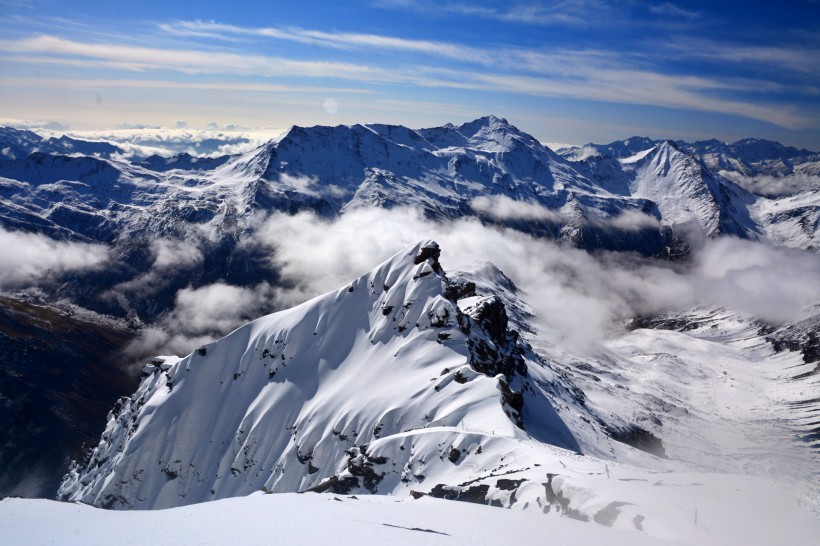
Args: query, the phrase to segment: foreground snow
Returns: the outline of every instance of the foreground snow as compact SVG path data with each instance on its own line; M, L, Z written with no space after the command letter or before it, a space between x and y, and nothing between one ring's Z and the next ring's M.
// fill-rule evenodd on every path
M427 498L417 500L378 496L348 496L313 494L255 494L246 497L227 499L165 510L120 512L97 509L85 505L26 499L6 499L0 503L0 528L4 543L21 545L59 543L64 545L155 544L240 544L252 541L294 544L545 544L606 544L610 545L693 544L718 544L723 542L710 536L705 524L701 533L670 542L635 532L629 532L563 518L547 517L536 512L506 510L485 506ZM785 528L737 543L773 543L810 544L812 536L799 536Z

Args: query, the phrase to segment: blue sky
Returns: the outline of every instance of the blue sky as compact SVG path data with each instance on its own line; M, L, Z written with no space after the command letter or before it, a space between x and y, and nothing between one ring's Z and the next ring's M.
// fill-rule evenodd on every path
M383 122L419 127L462 122L493 112L547 142L605 142L634 135L692 140L713 137L730 141L749 136L775 139L788 144L820 150L820 4L816 1L747 2L610 2L603 0L472 2L443 0L301 1L123 2L0 0L0 119L45 122L74 129L109 129L127 125L204 127L211 122L221 126L284 128L293 125Z

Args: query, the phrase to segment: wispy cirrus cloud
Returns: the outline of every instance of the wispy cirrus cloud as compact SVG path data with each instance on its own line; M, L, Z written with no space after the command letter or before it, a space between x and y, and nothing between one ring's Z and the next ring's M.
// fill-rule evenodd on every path
M204 21L178 21L173 23L165 23L158 26L162 31L176 36L203 36L225 40L230 40L240 36L250 36L287 41L310 45L342 49L365 48L377 48L383 50L394 50L425 54L470 62L490 65L497 63L496 55L489 51L463 45L437 41L410 39L366 33L330 32L292 27L279 28L273 27L251 28Z
M396 85L481 91L498 91L544 97L558 97L728 113L769 122L783 127L796 128L810 126L811 119L785 106L765 104L722 97L737 91L760 91L760 82L666 74L646 69L637 69L616 59L614 55L596 51L552 51L513 50L497 52L457 44L420 41L365 34L335 33L290 29L284 39L300 40L308 36L317 36L334 47L381 47L451 58L463 57L461 64L450 67L433 67L422 64L403 64L396 66L335 61L309 60L227 51L218 51L189 48L165 48L78 41L52 36L41 36L15 41L0 41L0 50L30 63L106 66L139 72L174 70L183 74L238 75L280 79L301 78L333 79L368 84ZM240 28L210 23L178 24L173 28L226 30L231 33L244 32ZM233 84L196 82L182 85L212 87L236 85L271 90L279 84ZM243 30L256 35L276 34L274 29L252 29ZM463 63L465 59L482 67L471 68Z
M462 15L513 23L542 26L588 26L596 19L595 15L611 11L607 3L600 0L563 0L548 2L511 2L500 7L495 3L481 2L443 1L435 2L428 0L381 0L374 3L376 6L388 9L402 9L431 14L440 14L445 13Z
M684 42L669 44L669 48L686 57L738 64L743 64L751 67L768 66L782 72L796 72L820 77L820 47L795 46L791 47L776 46L736 45L704 40L689 40Z
M692 20L693 19L697 19L701 17L701 13L696 11L685 9L673 3L666 2L660 4L650 5L648 9L651 12L657 15L674 17Z
M111 88L172 89L218 91L266 93L321 93L369 95L375 93L371 90L353 87L335 87L301 86L255 82L228 81L204 82L148 79L65 79L43 78L6 78L3 82L7 85L14 85L22 87L47 85L53 88L70 89L90 89Z

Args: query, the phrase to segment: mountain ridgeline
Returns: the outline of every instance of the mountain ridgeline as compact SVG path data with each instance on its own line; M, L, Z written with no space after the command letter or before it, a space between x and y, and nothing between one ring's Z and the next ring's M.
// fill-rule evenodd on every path
M424 241L410 246L350 284L291 309L260 318L182 358L162 357L147 364L138 391L116 403L99 444L81 464L73 466L60 488L59 497L109 508L164 508L253 493L261 489L271 492L391 493L405 495L421 487L435 496L481 495L482 501L508 505L527 478L518 479L514 486L492 479L499 467L530 467L527 446L604 456L630 451L616 431L641 430L613 415L597 414L586 406L583 395L566 376L559 375L510 327L505 305L497 295L477 292L476 283L449 279L439 263L440 248L434 241ZM538 482L526 486L542 490Z
M389 494L402 499L433 497L551 513L661 537L702 536L704 520L716 542L727 542L733 528L772 516L762 498L785 499L782 506L818 506L818 306L775 325L749 311L698 299L692 308L624 318L613 307L611 324L630 318L631 327L576 340L556 315L576 313L566 292L537 289L548 274L584 281L579 269L547 269L521 291L499 268L484 262L464 271L447 271L447 253L425 235L364 275L345 275L338 289L269 315L280 292L303 287L288 266L287 250L264 239L287 237L287 229L333 229L349 219L391 216L391 220L472 230L532 242L559 255L591 259L575 247L627 263L627 276L647 280L630 265L692 260L725 243L746 247L790 247L813 264L820 241L819 155L765 141L683 143L642 138L552 150L502 119L491 116L463 124L416 130L384 124L297 128L242 154L218 157L131 157L116 145L0 128L0 235L19 247L39 245L49 253L69 252L66 262L100 259L100 267L55 269L30 280L2 269L0 403L8 415L0 459L0 494L49 495L115 510L168 508L262 492L316 492L336 495ZM188 356L150 356L128 377L135 341L174 333L178 327ZM759 246L726 239L696 248L706 240L724 236L767 243ZM361 256L333 256L366 269ZM534 305L535 298L557 303L550 312ZM586 282L579 294L605 299ZM322 263L317 249L292 245ZM312 266L294 268L307 277Z
M751 193L715 171L731 165L740 173L769 172L814 172L818 155L761 141L718 146L715 140L693 145L636 138L612 144L563 150L561 156L502 119L491 116L460 125L414 130L402 126L376 125L294 127L276 139L242 155L197 159L187 155L127 160L120 149L108 142L86 142L66 137L45 139L29 131L0 128L0 221L4 229L41 233L56 239L110 244L117 259L105 271L73 275L56 285L57 294L98 312L150 321L168 311L178 289L224 281L238 286L276 280L277 273L254 245L241 244L255 234L260 213L312 211L324 218L334 218L361 207L410 207L442 221L471 217L589 250L635 251L646 256L684 257L692 240L725 234L811 250L818 247L820 194L816 188L777 199ZM201 247L203 259L165 273L149 294L99 298L99 293L141 278L152 265L152 243L158 240L183 241Z

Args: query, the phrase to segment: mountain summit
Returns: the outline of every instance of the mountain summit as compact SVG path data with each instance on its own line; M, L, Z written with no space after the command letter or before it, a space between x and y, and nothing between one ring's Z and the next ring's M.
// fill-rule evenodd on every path
M528 438L577 452L596 435L605 438L601 428L580 437L569 428L588 413L509 326L504 304L494 295L476 295L474 283L449 282L440 265L438 244L425 241L409 247L349 285L294 308L256 320L182 359L163 357L146 366L138 392L117 402L98 446L84 463L73 468L60 489L60 497L110 508L162 508L245 494L262 489L274 492L317 491L391 493L441 484L452 487L490 473L500 454ZM574 411L558 413L551 399L578 406Z
M590 363L544 361L511 327L511 320L527 328L517 306L514 288L497 269L487 265L470 274L446 274L440 262L441 249L431 240L409 246L352 283L293 308L255 320L182 358L159 357L146 364L138 391L116 402L98 445L64 477L59 498L113 509L170 508L256 493L328 493L356 501L361 494L389 494L396 502L428 497L551 513L666 538L691 536L705 520L718 544L745 529L751 514L757 523L771 520L759 498L765 494L786 511L778 521L797 536L812 526L783 487L769 479L704 472L682 460L667 459L661 440L637 424L622 420L618 413L640 417L649 408L657 430L663 427L678 455L708 442L690 429L712 406L687 410L689 381L700 385L715 361L702 355L688 366L669 354L645 354L633 347L631 361L609 352ZM633 373L644 379L655 361L675 364L654 395L655 382L630 384ZM665 332L658 343L674 344L678 332ZM709 396L721 397L732 385L715 386ZM780 532L758 523L767 540ZM573 382L575 377L587 384L593 400ZM705 342L689 340L700 356ZM664 401L665 388L676 396ZM651 334L645 329L632 342ZM615 402L629 392L631 400Z

